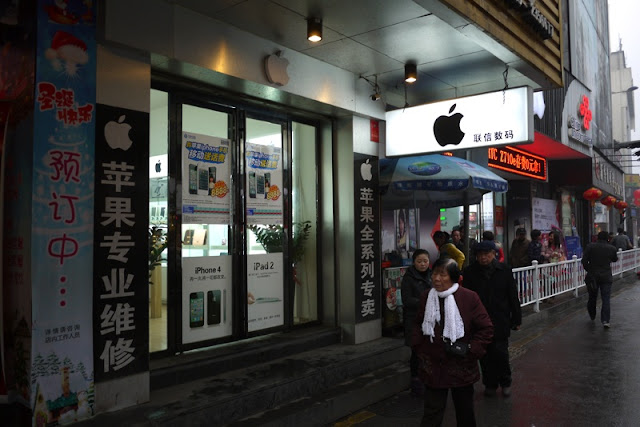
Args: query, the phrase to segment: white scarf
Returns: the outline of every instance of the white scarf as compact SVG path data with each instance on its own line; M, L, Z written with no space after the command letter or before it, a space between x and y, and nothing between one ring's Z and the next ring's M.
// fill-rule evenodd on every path
M435 335L434 328L436 322L440 323L441 318L438 298L444 298L444 323L443 336L453 342L464 336L464 324L453 295L458 289L459 285L456 282L452 287L443 292L439 292L432 288L429 292L425 308L425 313L422 328L423 334L429 336L432 342Z

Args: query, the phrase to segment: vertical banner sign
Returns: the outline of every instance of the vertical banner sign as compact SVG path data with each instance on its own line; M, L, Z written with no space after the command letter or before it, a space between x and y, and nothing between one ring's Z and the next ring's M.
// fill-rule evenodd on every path
M183 165L182 169L183 219L183 224L230 224L230 217L231 198L229 189L231 172L230 167L230 140L199 134L183 132L182 139L182 153Z
M283 224L283 204L281 194L283 186L281 147L272 144L246 143L245 146L247 187L249 196L246 200L246 215L248 224Z
M96 122L95 237L94 241L93 312L93 340L95 381L100 382L123 377L148 370L149 287L148 250L148 169L149 113L98 104Z
M92 277L93 243L95 107L96 77L95 3L78 0L61 1L39 0L37 6L36 62L33 148L31 269L33 294L32 313L31 405L34 425L51 425L64 424L90 417L93 413L93 387L94 375L92 349ZM25 150L30 142L25 141Z
M379 195L378 188L379 184L378 163L378 157L358 153L354 153L354 167L355 211L354 215L355 231L355 248L356 262L355 281L356 323L378 319L381 313L381 290L380 241Z

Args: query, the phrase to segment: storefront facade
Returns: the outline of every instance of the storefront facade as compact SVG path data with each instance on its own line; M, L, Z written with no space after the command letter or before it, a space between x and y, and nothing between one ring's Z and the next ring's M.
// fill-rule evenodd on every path
M341 328L343 342L357 344L381 337L383 220L378 188L378 160L383 157L386 139L385 104L371 101L371 86L356 74L293 50L283 50L282 46L191 9L164 2L100 2L92 8L70 2L75 22L63 19L69 15L45 0L34 3L42 33L33 35L38 50L32 54L39 67L53 74L33 76L35 100L24 97L53 126L47 130L31 118L11 125L6 153L24 162L5 170L9 182L20 181L20 166L34 174L8 208L5 186L5 216L24 219L3 236L5 250L16 263L4 268L5 298L6 329L12 332L7 355L19 351L27 369L5 366L9 394L51 422L60 420L61 413L41 404L57 395L60 382L80 392L73 410L77 417L118 409L150 399L149 361L193 350L313 325ZM42 231L27 195L40 191L41 216L53 216L61 234L78 233L64 221L78 197L84 202L79 250L83 257L74 261L85 275L66 286L68 266L54 265L35 274L39 253L29 252L33 233ZM41 160L79 136L60 123L67 82L51 80L60 67L88 86L82 90L96 95L74 100L91 111L81 128L88 136L59 163ZM513 74L519 84L550 87L562 82L554 67L514 59L523 47L506 40L489 46L479 56L498 51L515 62ZM53 37L80 28L91 34L73 33L87 44L78 57L65 56L64 45L80 46L76 40L57 45ZM478 224L493 218L496 231L506 202L500 195L484 200L496 214L481 220L482 210L475 210ZM38 158L19 152L19 141L34 140L33 129L43 133L33 145L46 141ZM413 97L423 102L445 99L457 90L450 88ZM531 44L560 44L560 27L554 24L555 31ZM508 9L527 38L534 37L530 23L525 24L517 10ZM56 286L39 295L37 290L57 274ZM53 186L55 171L69 173L64 184ZM443 22L455 18L428 1ZM423 229L417 217L406 217L413 230ZM51 317L42 308L52 300L57 304ZM483 16L486 20L503 2L495 2ZM43 165L53 170L48 175L37 168ZM80 283L93 283L79 294ZM13 293L23 283L28 290ZM48 94L49 82L58 90ZM80 320L74 312L82 304Z

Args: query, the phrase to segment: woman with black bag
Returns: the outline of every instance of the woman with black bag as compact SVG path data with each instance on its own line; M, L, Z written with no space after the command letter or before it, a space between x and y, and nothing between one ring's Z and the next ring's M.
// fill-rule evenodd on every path
M443 421L449 388L451 390L458 426L476 426L473 403L474 383L480 379L478 361L484 354L493 334L493 326L488 314L476 293L458 285L460 271L456 262L448 258L436 260L433 266L432 279L432 289L428 292L423 293L414 326L412 347L419 360L418 374L425 386L422 426L441 426Z

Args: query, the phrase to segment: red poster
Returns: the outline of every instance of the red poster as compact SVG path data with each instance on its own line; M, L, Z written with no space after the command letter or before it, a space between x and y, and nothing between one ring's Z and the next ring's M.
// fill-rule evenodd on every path
M376 120L370 120L370 140L373 142L379 143L379 122Z

